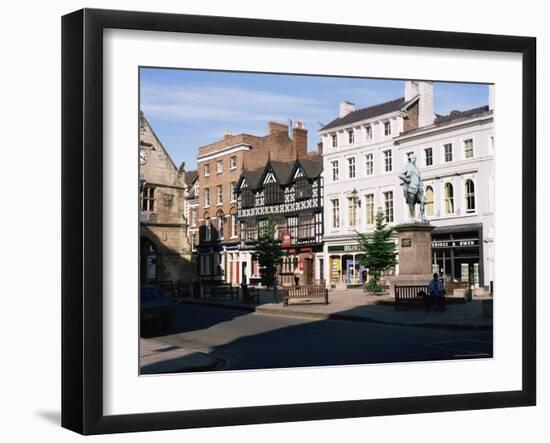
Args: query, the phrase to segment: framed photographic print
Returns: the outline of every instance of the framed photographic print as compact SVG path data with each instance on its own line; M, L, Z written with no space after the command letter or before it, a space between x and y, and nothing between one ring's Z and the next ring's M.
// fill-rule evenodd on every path
M535 38L233 18L84 9L62 17L62 167L63 175L62 426L84 434L92 434L522 406L536 404L535 304L536 212L535 141Z

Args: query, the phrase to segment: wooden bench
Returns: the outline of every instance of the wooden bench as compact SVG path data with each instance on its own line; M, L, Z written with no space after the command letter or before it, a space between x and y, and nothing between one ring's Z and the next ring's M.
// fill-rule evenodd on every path
M288 306L290 299L312 299L319 298L323 299L324 303L327 304L329 303L328 298L328 289L323 285L310 285L308 286L289 286L283 287L283 305Z
M242 291L242 299L243 303L245 303L249 304L254 303L259 304L259 290L256 288L249 288L247 284L242 283L241 285Z
M410 285L408 286L395 286L394 290L395 294L395 309L399 310L400 305L405 304L415 306L424 306L429 313L431 306L437 303L442 310L446 310L446 299L445 294L435 297L429 294L428 285Z

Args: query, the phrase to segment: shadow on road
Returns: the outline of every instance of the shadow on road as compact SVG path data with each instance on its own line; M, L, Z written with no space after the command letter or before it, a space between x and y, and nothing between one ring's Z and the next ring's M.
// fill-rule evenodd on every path
M408 326L328 319L310 319L261 315L239 311L201 306L192 309L203 314L194 316L192 324L180 324L163 335L201 331L210 328L207 334L217 343L209 348L209 353L232 363L222 368L206 368L202 370L234 370L326 366L381 363L386 363L477 358L491 358L493 354L492 330L478 331L460 331ZM221 337L223 326L219 331L211 327L237 320L232 326L233 334L237 328L237 338L229 336ZM339 312L340 315L353 315L369 307L364 306ZM180 319L185 320L183 309ZM198 340L195 334L192 340Z

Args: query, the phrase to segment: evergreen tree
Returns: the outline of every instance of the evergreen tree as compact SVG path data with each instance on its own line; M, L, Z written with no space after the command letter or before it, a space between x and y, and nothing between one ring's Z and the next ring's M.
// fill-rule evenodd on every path
M260 267L261 283L267 288L273 288L273 297L275 301L277 297L277 268L283 253L278 239L276 235L275 223L273 218L269 218L264 226L258 227L258 239L255 243L254 248Z
M381 287L379 283L382 273L397 265L397 245L393 240L394 232L393 228L389 227L385 221L385 217L383 212L380 208L376 215L375 224L375 230L367 234L358 233L357 235L360 248L365 254L359 257L359 262L368 269L368 273L371 278L367 286L370 291L375 293L381 291Z

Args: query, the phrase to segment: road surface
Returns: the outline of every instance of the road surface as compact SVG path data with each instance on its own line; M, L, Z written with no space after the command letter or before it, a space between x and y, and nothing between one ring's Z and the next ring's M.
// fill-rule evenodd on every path
M219 369L232 370L357 364L492 357L492 331L463 331L389 325L341 320L317 320L293 317L267 315L212 307L180 304L176 308L174 326L153 338L167 345L208 353L223 362Z

